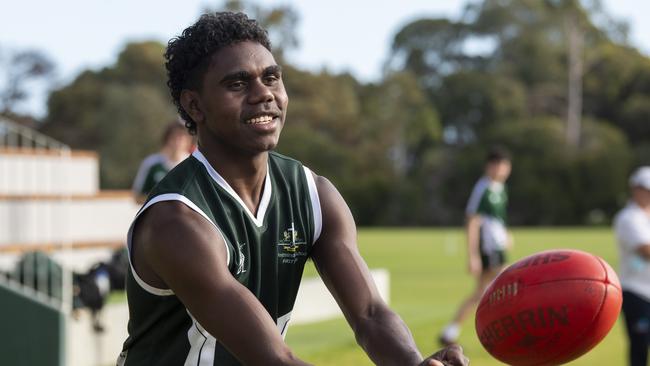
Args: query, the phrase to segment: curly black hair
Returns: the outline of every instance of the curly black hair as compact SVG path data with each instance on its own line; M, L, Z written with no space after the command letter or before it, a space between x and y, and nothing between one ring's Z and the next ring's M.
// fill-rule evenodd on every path
M271 46L267 31L260 26L255 20L242 13L224 12L218 12L202 15L197 22L185 29L180 36L174 37L169 41L164 55L168 78L167 84L170 90L173 101L191 134L196 134L196 123L183 108L180 102L180 97L182 89L189 89L198 90L201 86L203 78L210 64L212 55L222 48L243 41L255 41L271 51Z

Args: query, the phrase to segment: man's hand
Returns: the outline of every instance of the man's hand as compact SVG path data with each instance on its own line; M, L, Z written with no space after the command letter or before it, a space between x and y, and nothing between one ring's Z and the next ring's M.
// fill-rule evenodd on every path
M463 353L462 347L459 345L451 345L435 353L430 357L424 360L419 366L469 366L469 360Z

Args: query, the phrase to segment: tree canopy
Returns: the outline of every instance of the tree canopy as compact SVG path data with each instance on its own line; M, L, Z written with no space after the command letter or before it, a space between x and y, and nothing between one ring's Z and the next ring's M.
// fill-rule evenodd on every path
M278 150L299 160L336 184L350 205L358 223L365 225L448 225L461 223L471 187L482 173L484 154L494 144L507 146L513 153L510 221L515 224L543 225L601 223L608 221L626 198L627 176L635 165L650 164L650 59L627 43L626 25L606 15L598 1L550 0L485 0L468 2L461 18L418 18L395 33L386 61L386 72L380 80L365 84L350 74L306 71L291 63L286 51L300 45L294 30L300 18L290 7L265 8L240 1L228 1L223 8L246 11L269 28L277 58L284 66L284 80L290 99L287 121ZM77 148L98 150L101 157L101 183L104 188L128 188L141 158L157 149L162 128L175 114L165 83L166 78L162 55L165 47L157 42L127 43L114 64L97 71L87 71L49 96L47 117L42 126L43 131ZM566 139L569 124L578 118L577 140Z

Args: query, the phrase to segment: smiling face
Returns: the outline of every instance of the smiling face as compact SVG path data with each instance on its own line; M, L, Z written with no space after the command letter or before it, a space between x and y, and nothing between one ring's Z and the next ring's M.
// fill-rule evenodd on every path
M268 49L256 42L244 41L222 48L213 54L210 65L205 73L199 90L182 90L181 101L183 107L197 124L200 146L211 149L234 151L248 155L254 155L271 150L277 145L284 122L288 99L282 80L281 69L276 63Z

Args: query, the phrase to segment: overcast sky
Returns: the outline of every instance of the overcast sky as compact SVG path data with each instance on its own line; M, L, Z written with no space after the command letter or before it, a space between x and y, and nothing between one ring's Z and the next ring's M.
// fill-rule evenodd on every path
M35 48L44 51L57 65L57 79L59 83L68 82L85 68L98 68L111 64L124 45L131 41L154 39L165 42L193 22L204 7L215 7L222 2L199 0L68 0L46 1L23 0L6 2L0 7L0 58L5 50ZM316 70L326 67L333 71L350 71L365 82L378 78L392 38L396 31L411 20L427 16L445 16L455 18L461 13L465 0L397 0L393 1L361 0L289 0L258 0L259 5L288 4L298 10L300 21L297 31L301 47L289 55L291 61L301 67ZM631 23L631 42L646 54L650 54L650 0L603 0L608 13ZM37 98L25 108L40 114L44 111L43 98Z

